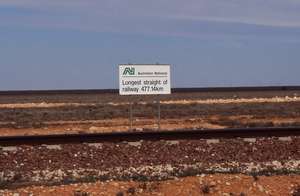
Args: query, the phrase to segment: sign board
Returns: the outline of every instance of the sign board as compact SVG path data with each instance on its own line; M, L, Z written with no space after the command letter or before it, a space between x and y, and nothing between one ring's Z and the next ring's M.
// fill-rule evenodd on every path
M140 95L169 94L171 93L170 80L170 65L139 65L135 64L133 65L129 65L123 64L125 65L119 65L119 95Z

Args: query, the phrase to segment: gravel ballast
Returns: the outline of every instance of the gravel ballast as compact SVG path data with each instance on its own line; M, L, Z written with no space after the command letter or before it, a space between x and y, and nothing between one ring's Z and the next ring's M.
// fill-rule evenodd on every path
M28 182L50 183L55 182L63 183L84 180L82 181L117 179L136 179L140 180L165 179L177 176L184 176L193 175L201 173L212 173L216 172L235 173L299 173L300 169L300 137L291 137L290 140L283 141L278 138L256 138L256 140L232 139L221 139L217 142L209 142L206 140L180 140L176 142L164 141L141 141L133 144L128 142L116 143L74 144L69 144L53 146L23 146L15 148L1 148L0 153L0 179L3 186L10 185L16 183Z

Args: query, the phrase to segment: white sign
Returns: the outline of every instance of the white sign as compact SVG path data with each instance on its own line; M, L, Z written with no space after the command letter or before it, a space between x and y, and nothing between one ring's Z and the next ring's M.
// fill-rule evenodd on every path
M119 95L133 95L154 94L171 94L170 79L170 65L138 65L119 65Z

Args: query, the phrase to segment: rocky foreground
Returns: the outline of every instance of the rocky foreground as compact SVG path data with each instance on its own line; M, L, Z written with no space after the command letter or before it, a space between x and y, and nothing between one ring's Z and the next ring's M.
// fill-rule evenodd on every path
M242 173L254 175L298 174L300 170L300 137L288 137L276 138L272 138L262 138L199 140L159 141L147 141L112 143L102 143L30 146L12 147L2 147L0 151L0 173L1 187L4 188L14 185L30 184L44 184L71 183L84 181L89 182L99 180L137 180L141 181L162 180L171 179L175 177L190 176L201 174L214 173Z

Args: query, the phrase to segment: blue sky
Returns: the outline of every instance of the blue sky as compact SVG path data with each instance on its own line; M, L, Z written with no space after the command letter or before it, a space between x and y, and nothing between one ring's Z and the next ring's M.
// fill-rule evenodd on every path
M191 0L187 1L173 0L155 0L151 1L135 0L126 1L121 0L0 0L0 90L39 89L118 88L118 76L117 65L124 63L168 63L172 65L172 87L236 86L267 85L300 85L300 1L294 0L251 0L246 1L234 0Z

